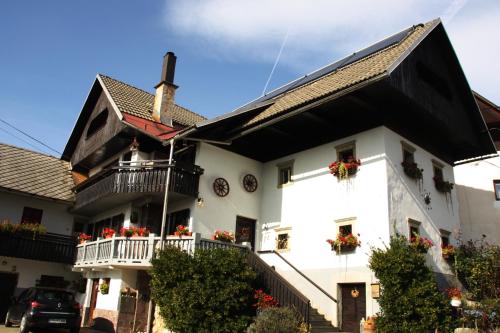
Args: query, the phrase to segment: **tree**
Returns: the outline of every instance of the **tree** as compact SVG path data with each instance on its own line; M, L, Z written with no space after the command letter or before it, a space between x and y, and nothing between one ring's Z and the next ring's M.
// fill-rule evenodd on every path
M421 253L414 247L410 246L406 238L401 236L391 237L390 246L383 249L374 249L369 261L371 268L380 282L382 291L379 301L381 311L377 320L377 332L403 333L410 332L433 332L438 327L441 333L449 331L451 326L451 310L443 294L439 291L433 274L425 264L425 253Z
M256 275L248 265L244 254L236 249L221 249L199 250L192 256L176 248L165 248L152 263L153 267L150 272L152 278L151 283L152 297L160 308L160 313L168 328L178 333L205 332L244 332L251 320L254 313L252 308L253 296L253 285Z

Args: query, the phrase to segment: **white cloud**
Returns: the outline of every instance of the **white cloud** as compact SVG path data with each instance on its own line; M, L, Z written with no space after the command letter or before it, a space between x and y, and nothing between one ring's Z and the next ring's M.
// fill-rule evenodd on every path
M414 24L428 21L440 16L453 27L450 34L468 74L472 77L479 76L478 82L491 83L483 78L487 63L475 64L474 60L480 50L474 44L484 42L481 47L483 52L488 52L483 48L492 46L484 39L492 37L492 26L500 17L491 10L480 11L491 3L499 9L494 0L475 0L474 2L465 0L408 0L404 1L384 0L352 0L346 1L332 0L179 0L167 1L165 20L171 30L189 39L194 49L201 50L205 56L218 58L224 61L244 61L274 63L287 30L289 29L289 36L278 66L288 66L300 73L305 73L327 64L387 36ZM482 57L493 63L492 55ZM498 39L494 48L498 52ZM473 8L475 15L469 15Z

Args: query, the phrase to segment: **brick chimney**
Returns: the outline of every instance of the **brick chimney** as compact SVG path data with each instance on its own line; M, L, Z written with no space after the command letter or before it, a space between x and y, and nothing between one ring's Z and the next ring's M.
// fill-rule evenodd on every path
M174 79L176 60L176 55L172 52L167 52L164 57L161 78L160 83L155 86L156 90L153 111L152 117L157 121L169 126L173 126L172 122L173 114L175 92L178 87L173 83Z

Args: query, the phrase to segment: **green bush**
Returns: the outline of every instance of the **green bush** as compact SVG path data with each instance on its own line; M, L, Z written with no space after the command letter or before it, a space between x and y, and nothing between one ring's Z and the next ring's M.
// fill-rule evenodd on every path
M381 311L377 320L377 332L399 333L418 332L433 332L437 328L442 332L449 332L451 325L451 309L443 294L439 291L433 274L425 264L425 254L419 253L415 248L410 246L406 237L396 236L391 238L389 247L384 249L374 249L370 259L370 266L381 283L382 292L379 301Z
M245 255L235 249L225 249L197 250L193 257L176 248L165 248L152 263L153 267L150 272L152 277L151 284L152 296L154 300L160 307L160 313L169 329L178 333L244 332L251 320L254 313L252 306L253 298L253 285L256 275L246 263Z
M301 332L302 317L294 310L287 307L272 307L264 309L260 312L253 323L247 328L247 333L295 333Z

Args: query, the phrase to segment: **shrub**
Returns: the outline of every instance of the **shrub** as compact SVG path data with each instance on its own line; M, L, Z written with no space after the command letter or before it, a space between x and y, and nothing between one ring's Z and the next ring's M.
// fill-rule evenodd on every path
M235 249L225 249L197 250L192 257L177 248L168 247L161 252L157 258L152 261L153 266L150 272L152 278L151 283L152 297L160 308L160 313L169 329L178 333L203 332L243 332L251 320L254 311L252 307L253 299L253 285L256 275L247 264L244 254Z
M425 264L425 254L420 253L416 248L410 245L405 237L397 236L391 238L389 247L384 249L374 249L370 259L370 266L379 280L382 288L382 292L379 301L381 311L377 320L377 332L403 333L410 332L433 332L437 328L442 332L448 332L451 325L451 309L443 294L439 292L433 274Z
M264 309L260 312L253 323L247 328L247 333L291 333L308 332L308 330L303 323L300 315L293 309L286 307L272 307Z

